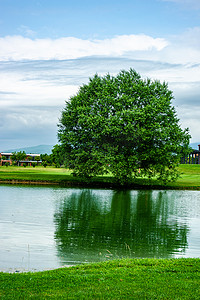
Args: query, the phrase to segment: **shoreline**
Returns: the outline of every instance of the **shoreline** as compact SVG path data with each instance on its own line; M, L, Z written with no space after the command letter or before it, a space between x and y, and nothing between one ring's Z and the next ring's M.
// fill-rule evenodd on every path
M123 190L123 189L144 190L187 190L198 191L200 190L200 186L173 186L165 185L167 186L161 185L142 185L131 183L133 184L124 185L122 186L116 183L108 182L99 182L91 181L93 182L73 181L68 180L64 181L36 180L25 180L9 179L11 180L5 179L7 180L0 180L0 185L6 184L11 185L32 185L51 186L69 187L96 188L117 189Z
M41 270L43 269L33 269L17 268L8 268L0 269L0 273L9 274L13 274L30 273L46 272L49 271L58 270L64 268L68 268L76 266L74 265L61 265L63 266L58 266L54 268L48 268ZM82 263L81 265L83 265Z

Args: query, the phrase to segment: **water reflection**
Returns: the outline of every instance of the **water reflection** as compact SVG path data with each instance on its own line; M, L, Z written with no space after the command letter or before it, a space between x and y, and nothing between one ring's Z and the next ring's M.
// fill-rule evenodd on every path
M168 198L169 193L162 191L105 191L108 193L98 190L89 190L75 190L67 196L64 194L60 200L54 218L56 229L55 233L58 255L62 263L71 263L89 261L98 261L106 258L131 257L171 257L176 253L184 252L187 247L188 226L175 215L174 198L172 193L169 200Z

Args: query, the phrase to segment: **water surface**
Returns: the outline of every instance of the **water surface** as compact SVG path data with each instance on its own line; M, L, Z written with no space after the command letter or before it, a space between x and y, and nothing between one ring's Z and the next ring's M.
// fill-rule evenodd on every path
M102 189L78 189L54 187L41 187L0 185L0 270L43 270L55 268L65 265L100 261L114 258L131 257L143 258L148 257L164 258L183 257L200 257L200 237L199 233L200 223L200 191L118 191Z

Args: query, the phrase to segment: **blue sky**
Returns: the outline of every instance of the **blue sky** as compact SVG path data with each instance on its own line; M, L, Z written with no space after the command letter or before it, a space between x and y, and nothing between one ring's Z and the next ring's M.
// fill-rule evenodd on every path
M84 0L80 1L56 0L0 0L0 151L12 148L57 143L57 125L61 111L68 99L77 92L80 85L87 83L88 79L96 73L102 75L109 73L115 75L122 69L135 68L143 78L148 77L168 82L175 98L173 104L177 111L182 128L189 127L192 137L191 142L200 142L200 137L199 133L200 123L199 113L200 109L200 0L150 0L98 1Z

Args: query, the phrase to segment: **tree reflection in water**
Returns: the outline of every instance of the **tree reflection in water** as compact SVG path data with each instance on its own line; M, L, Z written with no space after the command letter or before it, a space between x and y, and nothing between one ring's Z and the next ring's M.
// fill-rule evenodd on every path
M175 201L171 196L169 200L166 191L108 191L110 198L104 201L102 195L98 196L98 190L85 189L73 193L69 196L65 196L60 200L60 204L55 215L55 221L56 227L55 238L59 257L63 263L78 263L86 261L97 261L111 257L115 258L122 257L161 257L166 258L171 257L175 254L185 250L187 246L187 240L188 228L185 223L181 223L174 215L174 209L173 205Z

